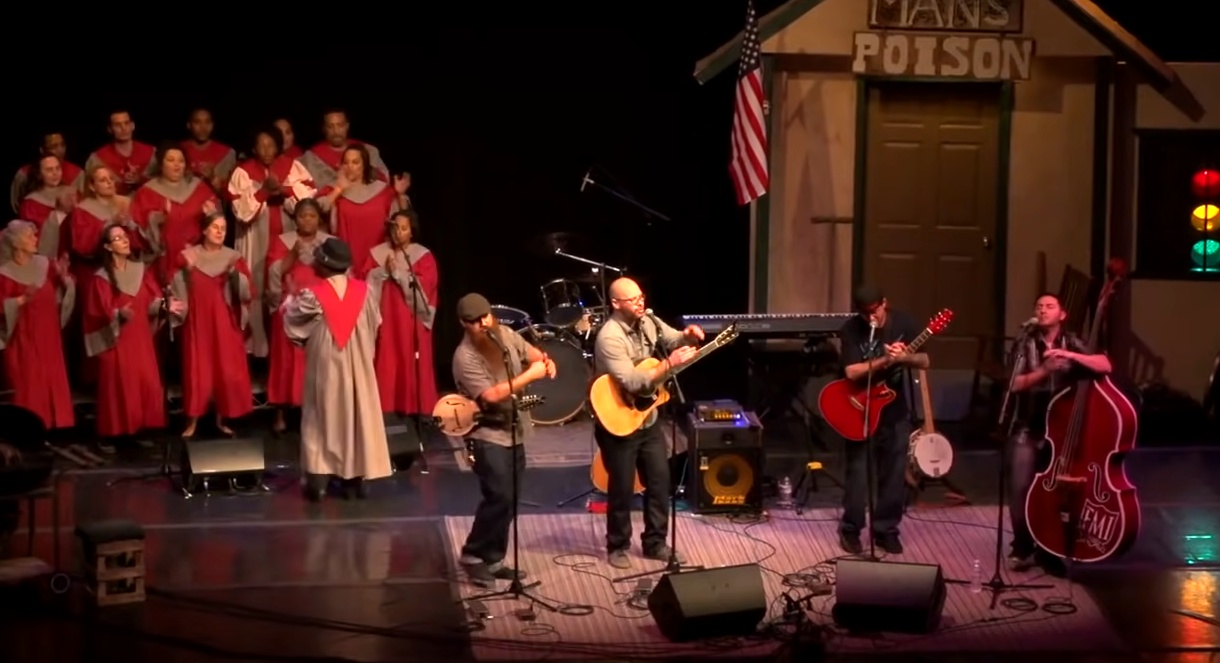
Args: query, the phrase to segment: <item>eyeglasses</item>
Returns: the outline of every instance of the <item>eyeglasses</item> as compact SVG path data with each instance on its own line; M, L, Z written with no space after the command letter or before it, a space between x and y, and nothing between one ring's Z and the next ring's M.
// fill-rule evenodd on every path
M631 304L635 304L644 301L644 294L642 293L635 296L628 298L612 298L612 302L613 301Z

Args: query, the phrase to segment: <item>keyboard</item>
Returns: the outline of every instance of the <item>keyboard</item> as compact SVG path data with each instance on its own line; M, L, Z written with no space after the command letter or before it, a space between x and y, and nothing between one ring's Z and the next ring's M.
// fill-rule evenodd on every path
M759 338L797 338L824 335L834 335L854 313L794 313L790 314L723 314L705 315L693 314L680 316L683 327L690 325L698 325L710 336L717 334L732 323L737 323L738 332L743 335Z

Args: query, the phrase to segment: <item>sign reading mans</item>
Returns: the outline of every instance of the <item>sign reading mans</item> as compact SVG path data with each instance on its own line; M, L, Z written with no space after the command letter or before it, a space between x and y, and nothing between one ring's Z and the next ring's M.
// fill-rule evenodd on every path
M1022 26L1023 0L869 0L869 27L873 29L896 30L927 30L969 32L1021 32Z
M963 78L979 80L1029 80L1034 50L1033 39L989 36L925 35L914 34L857 32L854 37L852 69L854 73L867 75Z

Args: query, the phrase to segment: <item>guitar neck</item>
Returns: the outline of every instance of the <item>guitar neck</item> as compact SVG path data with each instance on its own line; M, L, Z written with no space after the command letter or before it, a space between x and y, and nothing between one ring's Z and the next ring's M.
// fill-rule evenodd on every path
M921 347L934 335L930 328L925 328L923 332L909 343L906 344L906 351L911 354L918 352Z
M675 368L670 368L669 375L673 376L690 367L703 358L707 356L723 344L714 341L705 345L699 349L694 357L687 362Z
M935 432L934 417L933 413L929 387L927 381L927 374L925 369L918 369L917 375L923 412L923 418L922 429L924 433L931 433Z

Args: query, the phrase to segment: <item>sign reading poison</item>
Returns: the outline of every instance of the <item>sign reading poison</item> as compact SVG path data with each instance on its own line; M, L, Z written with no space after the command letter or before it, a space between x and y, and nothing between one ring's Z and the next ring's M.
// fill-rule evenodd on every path
M858 32L854 37L852 69L854 73L867 75L960 78L980 80L1026 80L1030 78L1035 43L1033 39L1011 37Z

